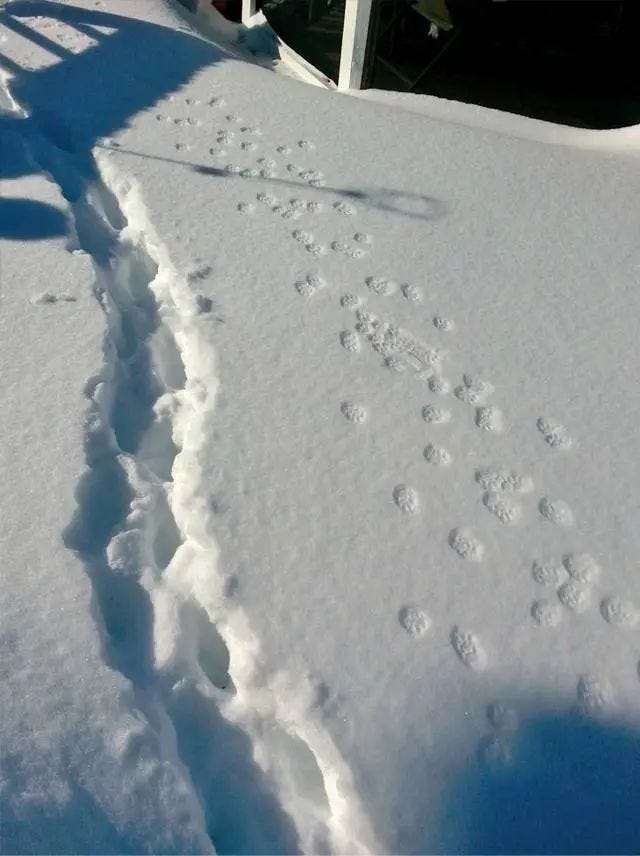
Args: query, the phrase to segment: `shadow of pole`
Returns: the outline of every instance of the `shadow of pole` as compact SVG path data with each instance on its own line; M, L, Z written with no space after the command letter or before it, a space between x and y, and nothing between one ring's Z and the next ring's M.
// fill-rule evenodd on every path
M132 117L183 85L200 69L225 60L228 55L224 49L196 35L134 18L127 18L107 12L90 10L52 0L10 0L0 11L0 24L51 54L58 61L43 68L28 70L20 67L14 59L4 58L3 63L12 76L12 95L32 113L30 120L47 139L83 162L89 179L95 172L91 152L99 139L123 129ZM364 206L409 218L430 221L441 219L447 212L446 203L430 196L386 188L364 190L331 186L318 189L325 193L360 202ZM30 16L45 16L89 35L94 43L79 53L71 53L17 19ZM203 175L229 178L223 170L119 148L120 152L188 166ZM261 181L300 190L300 181L261 177ZM51 93L64 93L65 97L52 101ZM107 35L96 28L108 28L114 31Z
M342 188L334 185L314 188L315 192L339 197L357 202L363 206L414 219L433 221L441 219L447 214L448 206L442 201L432 196L384 188L373 190L360 190L352 188ZM264 177L254 178L236 175L227 171L223 168L194 163L176 158L137 151L120 146L108 146L98 143L96 148L111 152L172 164L191 169L202 175L229 180L239 180L243 182L259 181L262 186L266 183L283 188L300 191L301 183L294 180L274 177Z

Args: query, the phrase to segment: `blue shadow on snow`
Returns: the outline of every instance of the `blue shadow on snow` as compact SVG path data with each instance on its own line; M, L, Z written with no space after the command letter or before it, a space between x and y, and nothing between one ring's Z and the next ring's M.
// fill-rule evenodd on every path
M492 764L477 760L461 772L446 802L442 828L442 852L498 854L628 854L640 852L640 732L627 725L587 718L575 712L570 714L541 714L524 723L512 739L505 759Z

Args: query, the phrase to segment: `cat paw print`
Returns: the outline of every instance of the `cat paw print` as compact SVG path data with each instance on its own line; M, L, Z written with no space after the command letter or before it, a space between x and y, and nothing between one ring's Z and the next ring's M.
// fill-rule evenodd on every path
M543 627L552 628L558 626L562 618L563 611L561 605L548 599L537 599L532 603L530 613L532 618L539 626Z
M445 447L431 443L429 443L425 448L423 454L426 461L436 467L444 467L449 465L452 460L452 455Z
M635 629L640 623L640 611L631 601L615 596L608 596L603 599L600 605L600 613L606 622L621 629L628 630Z
M449 422L451 418L451 413L448 409L429 404L424 407L422 411L422 419L429 424L436 425L445 424Z
M562 562L564 567L570 576L579 584L588 585L595 583L599 579L601 572L600 567L594 558L588 553L571 553L564 556Z
M318 256L322 255L326 253L326 248L316 243L313 237L310 233L300 230L294 230L291 234L294 239L303 246L307 251L313 255Z
M564 581L566 574L564 567L560 565L549 562L542 562L534 561L532 567L531 573L532 577L537 584L546 587L550 587L557 588Z
M419 498L417 492L412 488L403 484L398 484L393 491L393 499L397 507L405 514L415 514L419 508Z
M346 420L354 424L361 424L365 422L367 418L367 411L363 406L351 401L346 401L341 404L341 411Z
M441 375L432 373L427 380L427 386L431 392L437 395L447 395L451 387L449 380Z
M351 246L339 241L333 241L331 244L331 249L335 252L346 256L353 259L358 259L364 257L364 251L360 248Z
M451 531L449 535L449 545L459 557L465 560L475 562L480 562L484 555L484 545L466 528L456 528Z
M360 350L360 338L353 330L345 330L341 332L339 337L340 343L344 349L350 352L356 352Z
M468 374L464 374L462 384L455 388L454 395L461 401L471 406L477 406L485 403L486 399L493 393L494 389L490 382L474 375Z
M373 238L370 234L362 232L356 232L353 236L353 240L357 243L363 245L370 246L373 242Z
M475 474L475 480L484 490L505 493L528 493L532 491L533 487L532 479L527 475L523 475L509 469L500 467L501 468L486 468L477 470Z
M422 293L420 289L408 283L403 283L400 287L401 295L407 300L411 302L419 302L422 298Z
M380 296L386 296L390 295L397 290L397 286L395 282L382 277L374 276L370 276L365 279L365 283L368 289L373 293Z
M553 500L545 497L540 500L538 506L539 512L544 519L558 526L567 527L571 526L574 522L574 515L569 505L564 500Z
M493 406L484 406L476 408L475 421L476 426L482 430L492 433L502 433L504 429L503 413L497 408Z
M312 296L316 292L325 285L324 279L316 275L308 274L304 278L300 279L294 283L294 288L301 296L308 297Z
M431 625L430 619L426 612L418 606L414 605L409 605L401 607L398 616L399 623L410 637L417 639L425 635Z
M542 436L546 444L553 449L562 450L567 450L573 445L573 441L566 428L560 423L553 419L545 417L539 417L536 423L537 429Z
M508 498L494 491L486 491L482 497L482 501L485 508L503 524L514 524L520 519L521 513L521 509L519 505Z
M450 319L440 315L436 315L432 320L432 323L435 328L443 332L450 332L454 330L455 326L454 322Z
M482 671L488 666L488 658L477 636L471 632L462 630L456 625L452 630L450 636L450 641L454 651L464 666L477 671Z
M360 299L356 294L348 293L343 295L340 299L340 305L344 308L353 310L358 308L362 304Z
M344 216L354 216L356 212L355 207L343 201L338 201L333 204L333 208L340 214Z
M272 209L279 204L279 200L274 195L264 192L259 192L256 196L257 201Z
M574 580L568 580L558 588L557 593L560 603L572 612L579 614L586 612L591 605L591 593L589 589L581 585Z

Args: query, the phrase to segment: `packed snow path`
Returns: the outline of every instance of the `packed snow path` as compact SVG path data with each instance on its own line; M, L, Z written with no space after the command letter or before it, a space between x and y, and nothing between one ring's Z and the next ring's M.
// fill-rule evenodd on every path
M113 764L140 789L125 806L90 777L89 791L120 838L96 842L97 849L216 850L223 852L630 851L638 841L640 621L638 407L638 148L614 149L586 134L584 146L548 145L446 123L312 89L245 63L197 36L163 4L20 2L2 5L5 86L3 132L23 145L27 156L11 159L13 181L51 180L67 202L69 249L93 262L93 292L107 319L103 365L88 372L84 473L76 486L77 509L61 534L91 580L104 661L132 692L127 707L140 723ZM162 832L135 831L159 774L136 780L143 767L163 772L163 792L181 794L180 813L161 800L150 809ZM36 807L9 778L10 833L19 846ZM33 310L67 309L62 289L45 294ZM93 752L109 758L109 743L96 732ZM43 232L60 224L43 210ZM86 780L76 763L68 777Z

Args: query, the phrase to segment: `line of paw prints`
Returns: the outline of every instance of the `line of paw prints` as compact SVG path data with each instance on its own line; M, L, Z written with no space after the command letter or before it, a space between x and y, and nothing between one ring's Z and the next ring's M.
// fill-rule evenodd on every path
M259 146L258 140L262 135L262 130L258 127L247 123L237 114L230 112L225 115L226 122L233 126L239 126L240 141L239 148L246 152L252 152L257 150ZM231 164L227 166L227 175L239 174L245 177L256 177L271 178L276 177L277 164L275 160L262 158L258 162L262 168L258 171L258 175L254 175ZM294 173L313 187L323 187L325 183L324 175L316 170L297 166L290 163L286 166L288 173ZM315 151L316 147L312 140L302 139L296 142L295 146L284 144L276 146L276 154L284 157L288 156L296 149L302 152L309 153ZM225 128L217 130L217 144L230 145L238 133L234 129ZM209 107L220 109L226 107L226 99L222 96L214 96L208 103ZM225 153L222 149L210 149L211 153L220 156Z
M520 520L522 513L522 506L516 501L515 496L530 493L533 489L533 482L530 476L521 474L503 467L497 468L486 468L477 470L475 474L475 480L483 491L482 498L482 504L494 517L504 524L514 524Z
M450 630L449 639L452 650L463 665L471 670L481 672L485 670L489 664L489 657L478 636L469 630L463 629L456 625ZM401 607L398 613L398 622L408 636L415 640L422 639L431 628L432 622L427 612L422 606L415 604L408 604ZM505 728L509 713L505 711L501 714L496 710L493 715L497 723L501 715L506 724L497 727Z
M478 470L476 480L484 490L482 500L484 507L503 524L515 524L521 517L522 508L512 494L530 493L534 487L531 478L505 469ZM408 367L397 355L405 350L402 334L395 326L381 321L374 315L363 308L360 298L354 295L344 295L341 302L344 307L356 310L356 331L364 335L376 350L385 355L385 366L404 371ZM485 379L465 372L460 385L452 391L458 400L475 408L475 423L480 429L496 433L503 431L502 411L486 402L494 391L493 385ZM461 558L479 561L485 549L480 541L465 528L451 530L449 541L450 545ZM574 520L572 509L563 500L544 497L538 503L538 511L544 519L559 526L570 526ZM555 447L568 447L566 431L552 420L538 420L538 427L547 442ZM365 284L370 291L379 296L385 296L409 289L408 285L398 287L395 282L379 277L366 277ZM443 445L432 442L427 444L423 453L426 461L435 466L447 466L452 460L452 455ZM446 408L433 404L426 404L422 411L423 419L430 425L446 424L451 418L451 412ZM431 391L440 396L450 391L449 381L437 372L431 372L427 381ZM360 340L350 331L344 331L339 335L342 346L353 353L360 350ZM418 355L417 369L432 368L441 355L422 350ZM437 315L432 321L437 330L451 330L455 325ZM406 350L415 357L415 342L411 342ZM566 593L567 599L573 593L570 588Z
M176 116L159 113L155 115L156 121L164 121L186 129L193 127L202 127L205 116L199 109L203 106L219 110L226 106L225 97L216 95L209 100L205 106L200 100L190 97L184 98L184 103L189 109L188 115ZM235 125L240 125L238 131L241 136L238 144L240 149L247 152L255 151L258 146L256 139L262 135L261 129L243 123L242 119L235 114L229 113L225 115L226 122ZM218 147L209 148L210 154L221 158L226 152L220 146L232 144L237 132L228 128L219 128L216 133L216 140ZM174 147L180 151L190 150L193 146L179 141ZM178 96L172 95L167 99L175 105L179 100ZM193 115L194 110L200 115Z
M178 127L186 128L193 127L198 127L202 126L202 121L195 117L190 116L176 117L159 113L155 115L155 120L159 122L163 121L169 124L172 124Z
M518 522L521 515L521 507L513 498L514 494L526 494L534 488L530 477L504 468L486 468L475 471L475 480L483 490L482 501L484 507L502 523L511 524ZM468 527L458 527L449 532L449 545L460 558L467 561L478 562L483 561L485 549L483 544Z
M462 378L462 383L454 388L453 393L458 400L474 408L474 421L476 426L483 431L498 434L504 432L504 421L502 411L495 406L486 403L494 391L493 385L487 380L465 372Z
M487 709L486 714L491 730L478 744L478 760L489 768L498 771L508 765L512 761L514 739L519 729L519 717L516 708L502 702L492 702ZM610 708L614 700L614 694L610 683L604 676L590 672L578 675L575 688L575 711L578 715L592 718L601 716Z
M531 615L534 621L541 626L554 627L558 625L566 611L579 614L584 613L591 608L595 599L593 589L601 579L602 571L597 561L588 552L564 554L561 562L544 562L534 561L531 571L532 578L540 586L555 589L556 599L544 598L536 599L531 606ZM615 595L607 594L599 600L599 614L608 624L623 630L635 629L640 623L640 610L630 601Z
M313 235L305 230L296 229L291 232L291 237L298 243L308 252L312 255L317 256L321 256L327 254L327 247L316 242Z
M439 355L410 335L404 335L394 326L361 311L357 315L357 331L363 333L376 352L383 353L387 367L406 368L406 362L414 368L422 370L439 363ZM487 658L485 652L474 634L454 626L450 636L452 648L462 663L469 668L480 670L486 668ZM406 606L400 611L399 620L406 632L414 638L422 637L430 627L430 620L424 610L416 606ZM462 530L454 530L451 537L452 546L464 557L474 560L481 558L484 547ZM419 506L418 493L408 485L397 485L393 491L393 499L400 511L407 514L415 514ZM279 205L278 200L265 194L257 200L271 207L272 211L287 219L294 218L304 210L303 205L292 201L287 207ZM341 411L346 420L353 424L363 424L367 418L366 408L348 400L341 403ZM424 452L425 459L436 466L446 466L451 460L450 454L444 447L429 443ZM380 295L392 294L396 289L395 283L376 277L369 277L365 283L371 292ZM319 277L309 275L294 285L299 294L310 297L323 284ZM312 235L297 229L291 236L313 254L322 254L324 249L315 243ZM347 350L353 352L360 350L360 340L355 330L344 330L340 335L340 343ZM354 258L362 257L363 251L358 247L332 242L331 249ZM423 412L424 419L434 423L448 421L449 412L435 408ZM404 283L398 288L403 297L410 301L419 301L423 294L414 286ZM358 310L362 303L356 295L342 295L341 305L345 308ZM437 330L448 332L454 328L453 322L440 316L435 316L432 323ZM431 376L430 389L438 395L448 391L447 381ZM355 209L344 202L336 202L333 209L345 216L353 216ZM313 186L323 179L319 174L308 171L297 174ZM354 243L365 246L371 243L371 237L365 233L356 233L353 237ZM290 153L289 148L281 147L279 153L285 155ZM239 206L239 210L249 213L253 208ZM407 359L403 361L399 356L404 354ZM289 173L294 171L289 164Z
M293 163L288 163L286 166L286 171L291 175L299 178L313 188L321 188L326 186L325 176L320 171L299 166Z
M164 122L183 129L187 131L191 128L201 127L203 123L202 119L189 113L185 115L178 116L159 112L154 115L157 122ZM190 151L193 147L190 142L178 141L173 144L177 152L185 152ZM198 99L188 97L184 99L184 104L189 108L199 107L201 103ZM169 99L175 106L178 100L176 96L171 96Z
M305 247L309 251L316 255L324 255L327 251L327 247L316 242L312 234L301 230L295 230L291 234L294 239ZM288 207L278 206L271 209L276 213L284 217L285 219L298 218L307 210L321 210L317 203L304 203L304 207L296 208L290 204ZM364 250L339 241L333 241L330 245L331 250L337 253L356 259L364 256ZM315 208L309 209L310 204Z
M350 423L358 425L363 423L368 419L368 414L365 407L352 401L344 401L341 405L341 411L343 415ZM346 309L353 310L361 306L361 300L356 294L346 293L340 299L340 305ZM349 348L350 337L352 336L358 339L357 335L351 330L341 332L341 343L347 350L354 349L359 349L359 339L355 345L355 348Z
M308 140L299 140L296 145L297 148L306 151L312 151L316 148L314 143ZM285 144L277 146L277 153L285 157L291 154L293 150L292 146Z
M558 570L536 564L533 577L541 584L557 583L558 604L540 600L532 605L531 616L541 625L557 624L564 608L579 613L588 607L591 599L585 586L594 582L599 576L599 567L588 554L571 554L564 557L563 565L570 578L562 583ZM483 505L503 523L513 523L520 517L520 507L504 494L527 494L533 490L532 478L502 468L477 470L476 480L484 490ZM458 399L476 407L476 425L487 430L499 431L502 427L501 414L494 409L481 404L493 391L493 385L465 374L462 386L456 388L454 393ZM451 634L451 643L461 662L472 668L483 669L487 661L486 654L473 634L454 628ZM609 596L601 600L600 613L605 620L622 628L636 627L640 620L640 613L632 603ZM477 562L483 558L484 547L468 529L453 529L449 537L449 544L461 558ZM582 676L578 684L577 694L580 707L589 711L602 706L607 695L603 684L591 676ZM404 606L399 615L400 623L408 634L415 638L424 635L431 624L424 610L416 606ZM538 504L540 514L548 521L565 526L573 523L573 514L566 502L545 497ZM573 442L563 427L554 421L539 419L536 427L551 448L569 448ZM406 485L398 485L393 491L394 502L403 513L414 514L419 510L419 498L416 490ZM449 410L433 405L425 405L422 413L424 421L433 425L446 423L452 418ZM424 456L429 463L441 466L450 462L451 457L443 447L430 442L425 449ZM394 283L377 278L368 278L366 284L370 291L386 297L397 289ZM356 329L370 337L379 329L374 316L360 310ZM498 758L505 754L503 737L494 735L483 746L484 753ZM432 391L440 395L449 391L448 381L433 375L429 380ZM346 294L340 299L343 307L357 310L363 305L358 295ZM359 350L359 343L350 331L343 331L341 343L349 350ZM452 325L433 319L436 329L452 329Z
M283 205L274 197L270 207L274 214L285 219L297 219L306 213L317 213L323 209L321 202L293 200ZM277 178L277 164L275 160L262 157L257 160L258 168L247 167L243 168L235 164L227 164L225 168L226 175L246 178ZM355 232L351 243L335 240L329 245L333 251L354 259L364 257L367 247L373 243L372 235L364 232ZM289 161L285 167L288 173L299 178L311 187L318 188L324 187L326 183L324 175L318 170L299 166ZM307 251L316 256L324 255L327 251L327 247L315 241L310 234L296 230L292 235ZM236 137L236 131L226 128L218 131L217 139L218 147L212 147L209 152L216 157L222 157L227 152L221 146L230 145ZM306 139L300 139L294 146L285 144L277 146L276 153L285 159L296 149L307 153L315 150L315 143ZM357 212L354 206L340 199L333 204L333 210L344 216L354 216ZM252 203L241 202L236 206L239 212L246 215L255 213L256 208ZM257 147L257 142L253 139L241 139L240 148L245 151L254 151ZM240 129L241 134L254 137L262 135L260 129L244 125ZM223 108L226 102L223 97L216 96L209 103L211 107ZM239 126L243 121L237 114L229 113L226 117L227 122Z
M441 355L436 350L425 345L410 334L364 310L360 296L345 293L340 300L342 307L356 312L355 330L343 330L340 334L340 343L347 351L354 352L361 350L360 334L371 346L374 351L382 354L385 366L399 370L410 368L420 372L429 371L433 389L439 391L445 387L446 381L436 380L433 376L434 367L440 367ZM465 530L454 530L450 537L450 545L461 557L478 562L484 553L484 546ZM409 485L396 485L392 492L393 501L402 513L415 514L419 509L419 499L417 491ZM429 442L423 450L424 459L434 467L446 467L452 462L452 455L441 443ZM369 277L364 282L369 291L385 296L397 290L396 283L379 278ZM451 417L449 410L428 404L423 410L423 419L432 424L446 423Z
M423 291L418 287L407 282L399 284L394 280L381 276L368 276L364 282L371 293L377 296L387 297L398 294L407 301L416 303L423 300ZM433 327L441 332L452 332L455 328L454 320L438 314L431 319ZM353 237L357 242L370 243L370 236L358 233Z
M515 707L500 701L494 701L489 704L486 710L486 717L491 730L487 735L480 740L478 747L478 760L490 768L497 769L503 768L511 761L513 740L519 727L519 716Z
M264 191L256 193L256 199L258 203L268 209L275 215L285 220L298 219L308 214L317 214L323 210L323 206L321 202L305 200L300 198L292 198L285 202L281 201L276 195ZM307 233L297 232L294 235L298 241Z
M477 470L475 479L484 490L483 505L503 523L514 523L520 518L520 506L511 499L516 494L528 494L534 489L531 477L502 468ZM485 430L497 432L502 429L501 412L486 405L486 398L494 391L491 384L474 376L464 375L462 385L453 390L456 398L476 408L476 424ZM341 298L341 306L356 311L357 322L356 329L370 339L378 333L377 346L397 348L398 331L392 326L390 332L376 317L361 309L362 303L358 296L347 294ZM480 670L486 667L487 657L477 638L471 633L456 627L451 634L451 644L460 660L468 667ZM456 528L449 534L449 544L461 558L470 561L481 561L484 554L484 545L467 528ZM409 635L416 637L424 635L430 624L423 610L416 606L402 608L399 618L401 624ZM540 513L549 521L565 526L573 520L570 510L562 501L543 498L539 504ZM400 511L406 514L415 514L419 509L419 497L415 489L403 484L393 488L393 499ZM429 403L422 410L423 419L430 425L446 424L451 418L450 410ZM451 454L439 444L429 443L424 450L425 460L436 466L446 466L451 460ZM378 278L368 278L365 283L371 292L383 296L391 295L397 288L395 283ZM575 598L573 588L565 585L558 595L569 608L580 609L580 597ZM446 394L450 388L447 379L433 375L429 378L431 390L437 394ZM340 342L349 350L359 350L359 343L350 331L343 331ZM485 748L486 752L502 753L494 738ZM436 329L452 329L452 325L433 319ZM575 561L571 566L576 577L581 577ZM539 603L533 612L542 615ZM618 607L616 615L622 614ZM627 608L623 615L630 614Z

